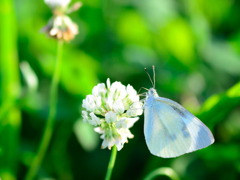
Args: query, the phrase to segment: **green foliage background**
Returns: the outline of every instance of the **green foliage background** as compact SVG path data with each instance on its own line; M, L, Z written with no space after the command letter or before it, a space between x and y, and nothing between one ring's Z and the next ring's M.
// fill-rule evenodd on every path
M80 33L73 41L64 45L63 66L60 81L58 111L54 134L49 149L36 179L52 178L61 180L86 179L104 179L110 154L110 150L100 149L101 140L98 135L93 132L92 128L82 123L80 113L82 100L97 83L106 81L108 77L113 81L121 81L124 85L131 84L137 90L143 87L150 88L151 84L144 70L145 66L150 69L153 64L156 68L156 87L159 95L175 100L199 117L213 132L216 142L208 148L176 158L170 159L159 158L150 154L145 143L143 132L143 116L131 130L135 137L128 142L118 154L116 164L113 173L113 179L143 179L147 174L160 167L170 167L179 175L180 179L189 180L207 179L230 180L240 179L240 86L239 82L240 72L240 27L239 1L233 0L127 0L83 0L84 7L70 16L78 24ZM39 32L45 26L51 15L50 9L41 1L27 0L23 1L1 0L0 5L0 132L0 176L1 180L23 179L33 157L36 152L48 113L49 88L55 60L56 48L56 41ZM24 62L28 62L37 79L38 84L30 87L25 78L34 76L24 68L20 73L20 66Z

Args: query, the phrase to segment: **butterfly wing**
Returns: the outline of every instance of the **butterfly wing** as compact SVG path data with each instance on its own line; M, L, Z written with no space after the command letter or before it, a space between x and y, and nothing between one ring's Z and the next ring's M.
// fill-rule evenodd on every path
M187 152L188 153L189 152L196 151L196 150L204 148L210 145L214 142L214 138L211 132L207 126L203 123L196 117L179 104L169 99L161 97L156 98L156 99L158 102L166 104L172 108L177 113L178 113L188 130L189 134L190 132L191 141L191 145Z
M148 102L145 104L144 113L145 118L144 125L144 129L145 139L148 147L151 153L157 156L166 158L179 156L187 152L191 146L192 140L191 135L185 123L179 113L168 104L163 102L161 99L154 97L154 100L149 103Z

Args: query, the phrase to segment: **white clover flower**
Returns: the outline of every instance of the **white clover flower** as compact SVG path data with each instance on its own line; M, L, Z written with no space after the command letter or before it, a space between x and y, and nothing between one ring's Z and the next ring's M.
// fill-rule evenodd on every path
M49 36L60 40L69 41L73 39L78 33L78 28L77 26L68 16L64 15L57 15L59 16L54 16L49 22L42 30L48 34Z
M51 37L60 40L69 41L73 39L78 33L78 26L65 14L68 14L79 9L82 5L82 4L83 3L79 2L74 3L71 7L68 6L71 0L45 0L45 2L52 10L53 16L49 21L47 25L41 30L50 36Z
M67 7L71 0L44 0L44 1L48 6L52 8L61 7Z
M142 102L140 100L135 89L130 85L124 86L119 82L115 82L111 84L109 79L107 79L107 85L101 83L95 86L92 91L92 95L87 95L83 102L82 106L83 108L82 113L83 121L95 126L94 130L100 134L103 140L102 144L102 148L108 147L110 150L115 144L119 152L123 147L124 143L128 142L128 138L133 138L133 134L129 130L139 118L138 116L142 114L143 112Z

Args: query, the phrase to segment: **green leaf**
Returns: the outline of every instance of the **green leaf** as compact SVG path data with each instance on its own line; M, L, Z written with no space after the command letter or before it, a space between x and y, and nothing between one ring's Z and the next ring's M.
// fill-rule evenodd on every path
M187 22L180 18L176 18L168 22L164 27L160 28L158 35L159 39L158 37L156 44L159 46L160 50L162 47L160 46L164 46L168 52L169 53L173 54L180 62L186 65L191 65L195 55L194 52L194 44L195 40L191 29Z
M198 117L209 125L210 128L214 126L218 122L224 119L236 106L240 105L240 82L236 84L235 85L225 92L221 94L215 95L206 100L201 109L199 113L198 112Z
M150 46L151 41L151 37L148 29L147 28L146 24L142 17L140 15L133 11L125 11L121 16L117 25L116 28L117 33L120 39L126 43L131 44L136 44L146 46Z
M99 137L97 133L93 131L93 126L83 122L82 120L78 120L74 125L74 132L79 142L86 151L90 151L94 150L97 146L99 142Z

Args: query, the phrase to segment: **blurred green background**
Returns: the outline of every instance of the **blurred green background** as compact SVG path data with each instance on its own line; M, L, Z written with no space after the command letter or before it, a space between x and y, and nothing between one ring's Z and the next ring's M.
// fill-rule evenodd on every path
M151 84L144 70L146 66L151 72L151 66L156 65L156 87L159 95L169 98L181 103L184 107L198 116L213 132L216 142L208 148L176 158L170 159L157 158L149 153L145 142L143 132L143 115L131 130L135 137L118 153L112 179L143 179L147 174L160 167L170 167L184 180L197 180L206 179L231 180L240 179L240 85L239 81L240 73L240 1L227 0L103 0L83 0L83 7L78 11L71 14L72 19L78 24L80 32L72 42L64 44L63 66L59 88L59 96L58 111L53 138L36 179L54 178L59 180L104 179L111 151L100 149L101 141L98 135L88 126L81 121L81 102L97 83L106 81L108 77L113 81L121 81L124 85L131 84L137 91L142 87L150 88ZM48 113L49 87L51 80L56 51L56 41L41 33L40 29L46 25L51 15L50 9L41 1L23 0L0 0L0 159L0 179L5 180L23 179L39 144ZM169 179L162 176L155 179Z

